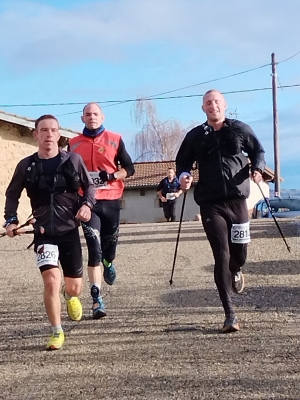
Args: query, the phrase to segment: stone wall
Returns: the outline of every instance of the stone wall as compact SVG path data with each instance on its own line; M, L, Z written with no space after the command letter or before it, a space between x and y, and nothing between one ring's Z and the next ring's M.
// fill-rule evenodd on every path
M14 172L17 163L23 158L37 151L37 144L32 135L28 136L28 130L24 130L23 128L13 124L5 122L0 120L0 167L1 171L0 176L0 221L1 225L4 220L3 215L5 200L5 192ZM31 213L30 203L25 191L24 191L21 197L18 212L20 222L25 222Z

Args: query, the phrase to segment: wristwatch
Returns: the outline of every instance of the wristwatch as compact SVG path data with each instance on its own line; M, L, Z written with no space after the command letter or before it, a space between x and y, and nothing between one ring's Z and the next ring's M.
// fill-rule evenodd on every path
M86 200L86 201L83 202L82 205L87 205L92 211L93 207L93 204Z

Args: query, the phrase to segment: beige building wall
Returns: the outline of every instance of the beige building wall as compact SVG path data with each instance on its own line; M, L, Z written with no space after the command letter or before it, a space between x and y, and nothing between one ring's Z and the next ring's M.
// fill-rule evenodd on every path
M31 136L22 136L22 130L16 125L2 121L0 121L0 167L1 171L0 178L0 223L4 222L3 213L4 215L5 193L6 189L13 175L16 166L19 161L37 151L37 145L35 139ZM31 213L31 207L25 191L24 191L21 197L18 210L19 221L24 223Z
M254 206L257 202L263 198L263 197L259 188L251 179L250 184L250 195L248 199L247 200L247 204L249 212L249 214L251 214ZM270 191L269 184L265 182L261 182L260 185L261 188L265 197L269 197L270 195Z
M122 200L121 223L142 223L165 222L165 219L163 213L163 209L160 207L155 188L140 189L136 188L137 189L125 189ZM193 187L187 194L185 208L183 216L183 221L195 221L200 210L198 205L195 203L193 195ZM250 181L250 195L247 200L247 204L249 212L249 216L251 216L254 205L262 198L262 194L256 184L252 181ZM181 195L177 201L176 212L176 221L179 221L182 205L183 195ZM265 182L261 182L261 187L265 196L269 198L269 185Z
M163 208L160 207L157 195L156 188L148 188L146 189L125 189L122 200L122 206L120 218L121 223L142 223L165 222L163 211ZM187 194L183 218L184 221L193 221L199 212L199 208L193 198L193 189L187 192ZM176 209L176 221L179 221L181 212L183 196L182 194L177 200Z

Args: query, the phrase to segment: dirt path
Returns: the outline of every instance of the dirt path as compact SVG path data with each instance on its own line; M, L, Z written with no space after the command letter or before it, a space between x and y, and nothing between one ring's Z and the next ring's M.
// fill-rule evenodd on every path
M178 223L122 225L117 260L118 281L113 287L104 286L104 295L108 316L100 321L91 321L88 282L85 274L85 288L82 298L85 316L79 324L69 321L64 309L63 320L67 340L62 350L55 352L43 351L50 332L43 305L40 273L34 266L33 251L26 250L30 237L0 238L1 277L0 344L0 399L89 399L162 399L299 399L300 301L300 226L291 221L279 221L292 251L288 252L272 220L263 221L257 220L251 223L252 235L247 264L244 269L247 287L243 294L233 296L242 330L235 334L225 335L220 333L224 318L213 280L213 259L200 222L183 223L173 286L169 284L178 227ZM84 246L84 257L86 263L86 250Z

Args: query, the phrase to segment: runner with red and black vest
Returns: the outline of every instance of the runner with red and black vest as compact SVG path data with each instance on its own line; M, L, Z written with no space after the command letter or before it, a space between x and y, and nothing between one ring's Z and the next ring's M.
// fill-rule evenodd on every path
M91 294L93 301L93 319L99 319L106 315L103 299L100 294L101 284L101 271L100 264L103 263L103 276L106 283L112 285L116 278L116 270L113 262L115 258L118 239L120 216L120 201L124 188L124 178L134 175L134 167L131 158L127 152L121 135L106 130L102 124L104 120L104 115L97 103L88 103L83 110L82 121L85 125L82 134L69 140L69 150L80 154L96 187L96 201L90 221L82 223L83 230L88 250L88 274L91 287Z

